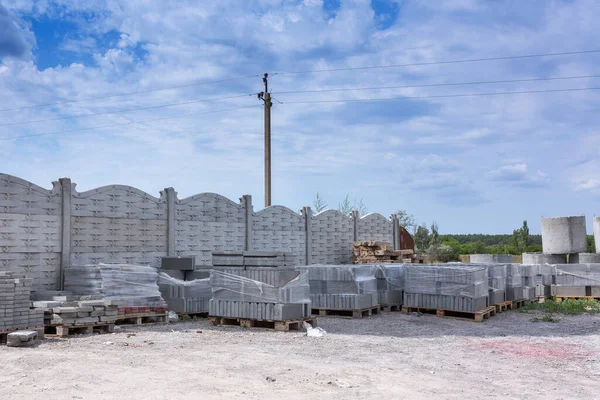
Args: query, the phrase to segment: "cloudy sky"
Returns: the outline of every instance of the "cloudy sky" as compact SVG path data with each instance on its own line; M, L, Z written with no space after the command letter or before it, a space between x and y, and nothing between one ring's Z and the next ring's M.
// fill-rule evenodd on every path
M273 203L296 209L310 204L318 191L334 209L346 194L364 201L370 211L389 215L401 207L416 215L419 221L437 221L443 233L509 233L527 219L533 232L539 232L540 216L587 215L589 232L593 215L600 212L600 90L550 91L561 89L600 88L599 52L566 55L455 63L435 62L598 50L600 3L594 0L481 0L233 0L211 1L93 0L0 0L0 171L18 176L47 188L60 177L71 177L80 191L115 183L133 185L155 196L165 187L174 186L181 198L201 192L218 192L236 201L242 194L253 194L255 210L263 208L263 111L255 94L262 90L262 74L268 71L273 95ZM503 95L453 96L526 91L539 93ZM364 67L429 63L388 68L360 69Z

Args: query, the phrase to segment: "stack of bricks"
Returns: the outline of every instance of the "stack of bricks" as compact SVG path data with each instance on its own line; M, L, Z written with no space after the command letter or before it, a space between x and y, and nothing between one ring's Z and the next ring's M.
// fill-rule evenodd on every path
M414 256L414 252L412 249L404 250L392 250L390 244L384 242L372 241L356 241L353 245L354 264L369 264L392 263L401 263L405 262L409 263L413 262Z
M32 310L30 307L30 300L32 280L22 275L16 274L9 272L0 271L0 331L31 328L40 328L43 324L43 313L38 310Z
M112 305L103 300L82 300L77 297L67 296L71 297L65 300L61 299L57 300L34 301L33 306L44 311L44 324L54 326L71 326L76 327L81 326L114 324L118 318L118 305Z

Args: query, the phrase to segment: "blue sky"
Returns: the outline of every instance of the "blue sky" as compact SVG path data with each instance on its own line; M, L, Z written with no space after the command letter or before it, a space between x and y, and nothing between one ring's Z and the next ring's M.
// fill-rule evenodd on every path
M58 104L46 107L22 108L27 106L179 86L270 72L270 88L278 102L273 107L273 202L297 209L310 204L318 191L334 209L346 194L364 201L370 211L387 215L404 208L424 222L436 221L443 233L509 233L527 219L533 232L539 232L539 217L586 214L590 233L592 216L600 212L600 120L598 91L338 103L292 103L297 101L356 99L600 87L600 78L313 93L281 93L301 90L422 85L444 83L597 75L600 53L526 59L299 74L285 72L563 52L598 49L597 21L600 17L600 4L594 0L481 0L250 0L246 1L52 0L0 0L0 110L0 138L64 131L71 133L2 141L0 171L22 177L44 187L60 177L69 176L81 191L108 184L131 184L156 196L165 187L174 186L182 198L201 192L217 192L236 200L244 194L253 194L256 211L263 206L262 110L255 96L189 104L198 100L256 93L263 88L259 77L132 95ZM186 102L179 106L58 120L67 117ZM102 125L120 125L96 130L76 130ZM219 114L212 111L256 105ZM200 114L151 122L144 120ZM40 120L45 122L7 125Z

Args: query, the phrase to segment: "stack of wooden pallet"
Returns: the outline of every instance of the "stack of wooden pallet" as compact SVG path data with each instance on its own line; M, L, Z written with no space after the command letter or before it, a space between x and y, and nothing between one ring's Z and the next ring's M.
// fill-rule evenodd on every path
M388 263L409 263L413 262L414 256L414 252L412 249L402 250L392 250L390 244L388 243L376 241L355 241L353 247L354 263L359 264Z

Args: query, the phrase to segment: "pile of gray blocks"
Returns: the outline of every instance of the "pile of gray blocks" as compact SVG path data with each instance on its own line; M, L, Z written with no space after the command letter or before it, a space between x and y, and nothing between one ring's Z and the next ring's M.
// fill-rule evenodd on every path
M212 263L213 267L292 267L298 265L298 259L297 255L291 253L281 252L242 251L244 252L213 252L212 255L213 260Z
M583 297L587 296L600 297L600 264L561 264L553 266L554 270L553 283L551 287L551 292L552 296L563 297Z
M403 296L405 276L406 267L405 264L380 264L372 266L377 283L378 303L380 305L403 305Z
M162 297L167 303L170 310L179 313L201 313L209 311L209 302L212 296L211 284L209 278L186 281L174 278L161 271L159 275L158 284Z
M45 325L52 325L71 326L75 327L82 326L106 324L114 324L118 318L118 309L119 305L111 301L102 300L100 296L76 296L64 293L56 296L49 293L42 296L36 296L37 300L32 302L33 307L43 312Z
M64 289L76 295L101 295L102 299L119 301L121 305L132 307L166 307L166 303L162 298L158 286L158 271L155 267L126 264L98 264L95 265L72 266L64 269Z
M508 263L512 263L512 254L471 254L470 257L470 264L487 264Z
M439 309L473 313L485 309L489 304L488 268L484 266L470 265L421 265L407 265L406 270L404 300L404 307Z
M361 310L375 307L379 305L379 298L377 282L374 268L369 264L349 265L328 265L314 264L307 266L296 267L297 270L307 272L310 288L310 298L313 308L337 310Z
M32 278L27 278L23 275L5 271L0 271L0 331L7 331L16 329L35 328L43 327L43 312L39 310L31 309L31 298Z
M210 278L212 297L209 303L209 316L274 321L287 321L311 317L311 311L310 293L307 273L289 268L253 267L248 269L236 268L229 269L228 272L221 270L212 270Z

